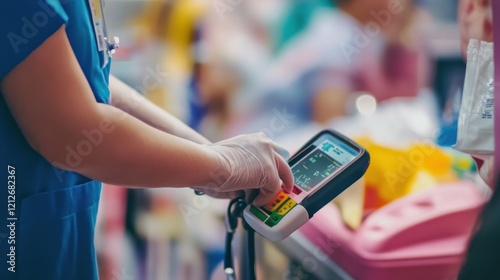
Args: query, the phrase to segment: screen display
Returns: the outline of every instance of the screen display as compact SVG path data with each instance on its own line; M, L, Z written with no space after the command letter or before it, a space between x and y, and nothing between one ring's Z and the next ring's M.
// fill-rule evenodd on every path
M322 140L312 152L295 164L292 168L295 184L305 191L309 192L341 167L351 161L356 157L357 153L354 149L339 141Z

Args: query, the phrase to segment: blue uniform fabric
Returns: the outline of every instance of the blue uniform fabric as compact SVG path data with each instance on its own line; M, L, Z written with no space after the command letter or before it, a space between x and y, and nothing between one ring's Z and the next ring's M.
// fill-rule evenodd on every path
M98 279L94 245L94 229L101 187L100 183L73 172L57 169L31 148L16 123L2 95L0 97L0 280L19 279ZM108 103L109 99L108 78L110 65L102 69L104 54L98 51L88 0L17 0L13 1L0 1L0 81L55 32L64 25L74 52L98 102ZM68 152L67 160L74 164L82 159L75 146L72 152ZM40 123L42 127L50 124Z

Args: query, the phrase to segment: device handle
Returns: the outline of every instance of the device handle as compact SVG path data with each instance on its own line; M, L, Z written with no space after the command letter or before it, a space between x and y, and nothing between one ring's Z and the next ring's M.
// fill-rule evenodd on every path
M255 257L254 234L254 230L246 223L242 217L243 210L246 208L247 204L244 196L233 199L229 204L225 221L226 225L226 240L225 247L224 270L227 280L236 280L235 270L233 265L232 242L235 231L238 225L238 219L242 219L244 224L245 232L242 241L246 241L248 242L242 243L241 266L242 275L241 276L242 280L255 280ZM247 257L245 262L244 257Z

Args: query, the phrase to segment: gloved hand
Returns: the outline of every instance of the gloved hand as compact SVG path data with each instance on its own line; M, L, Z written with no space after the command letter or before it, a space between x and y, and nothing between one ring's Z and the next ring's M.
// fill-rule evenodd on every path
M233 197L238 193L242 191L246 192L248 197L252 190L258 190L257 196L253 202L255 205L262 206L275 197L282 188L285 192L290 193L294 185L293 176L290 167L280 154L285 154L286 150L266 137L264 133L259 133L248 135L242 135L207 146L217 159L218 165L210 176L214 182L198 189L212 196L219 197Z

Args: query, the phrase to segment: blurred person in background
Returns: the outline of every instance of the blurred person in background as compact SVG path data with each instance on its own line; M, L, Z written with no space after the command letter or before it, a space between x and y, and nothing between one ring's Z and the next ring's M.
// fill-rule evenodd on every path
M477 232L472 239L469 246L465 261L458 279L500 279L500 269L499 265L500 255L500 189L498 177L498 167L489 166L485 166L482 162L477 162L478 168L489 168L492 170L483 173L491 173L493 180L496 180L496 187L490 186L495 189L493 195L483 210L483 212L479 219ZM489 42L493 42L493 16L492 1L498 0L461 0L458 11L461 40L461 48L465 59L467 59L467 50L470 39L476 39ZM494 110L495 122L499 121L498 118L500 111ZM495 102L498 102L498 92L495 90ZM500 16L500 10L495 10L495 16ZM495 137L500 137L500 131L495 131ZM499 157L495 157L495 164L498 166ZM493 55L500 55L496 53Z
M190 125L211 140L221 139L232 119L234 99L239 97L239 92L251 84L259 73L272 58L275 41L274 32L280 24L284 9L288 4L286 0L256 0L239 2L225 10L219 10L217 4L201 18L192 34L193 73L189 85Z
M161 71L161 80L156 82L157 86L145 86L143 80L136 82L145 88L147 97L155 103L183 120L187 120L189 113L187 109L186 102L189 91L186 86L192 72L191 66L194 62L192 51L193 33L200 21L211 7L209 2L193 0L147 0L142 9L134 19L132 28L135 39L135 45L140 48L143 53L140 59L150 59L154 61L150 66L157 71ZM137 76L142 79L141 72Z
M285 10L282 24L276 28L278 29L276 36L275 50L280 51L282 47L284 47L288 41L292 39L298 34L308 27L313 18L314 14L318 9L328 7L334 7L335 2L328 0L287 0L288 5Z
M430 68L421 38L424 30L422 23L427 15L411 1L403 0L340 0L335 2L339 9L325 8L317 11L312 22L305 31L289 41L281 53L257 79L255 86L248 88L237 105L238 119L233 125L231 134L241 131L242 127L249 127L250 131L269 126L269 121L275 114L276 109L294 116L293 124L298 126L312 122L326 123L336 117L351 113L350 109L359 92L369 93L379 101L384 101L394 97L407 96L415 96L422 87L426 86Z
M219 139L230 120L230 102L235 93L240 88L244 78L239 70L237 61L230 61L220 56L212 57L208 57L206 47L207 43L204 36L207 31L206 21L201 21L193 33L192 52L193 50L193 68L188 87L190 117L188 123L192 128L200 132L209 139L214 140Z

